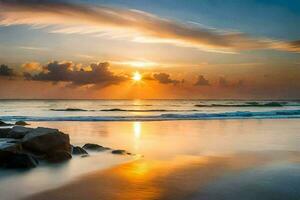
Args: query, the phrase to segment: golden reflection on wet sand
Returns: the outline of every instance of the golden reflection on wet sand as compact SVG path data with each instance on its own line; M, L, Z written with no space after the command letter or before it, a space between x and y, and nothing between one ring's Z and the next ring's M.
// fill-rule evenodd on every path
M178 156L168 161L149 160L141 159L106 170L93 173L83 177L71 183L60 188L48 191L29 197L28 200L80 200L84 199L95 200L147 200L162 199L166 200L183 199L188 199L201 190L201 188L225 174L233 173L276 162L289 161L299 157L299 153L287 152L272 152L259 155L251 153L226 156L221 157L217 156Z

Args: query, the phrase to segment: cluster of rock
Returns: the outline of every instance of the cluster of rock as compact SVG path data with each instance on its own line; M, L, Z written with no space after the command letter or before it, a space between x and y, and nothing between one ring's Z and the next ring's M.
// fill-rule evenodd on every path
M9 126L16 125L23 126L30 125L24 121L18 121L14 123L16 124L9 124L2 121L0 121L0 126Z
M82 147L76 146L71 146L69 135L61 132L57 129L39 127L37 128L29 128L21 126L15 126L11 128L0 128L0 167L5 168L29 168L36 167L40 161L43 161L53 163L63 162L72 158L72 154L77 155L87 156L89 151L101 151L110 150L110 148L101 146L96 144L86 144ZM132 155L124 150L112 150L111 153L115 154L126 155Z

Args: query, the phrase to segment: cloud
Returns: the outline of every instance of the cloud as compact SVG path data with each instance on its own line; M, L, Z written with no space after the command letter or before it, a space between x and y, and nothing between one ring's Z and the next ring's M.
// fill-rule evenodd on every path
M50 63L43 68L43 71L35 75L31 75L25 72L24 76L28 79L38 81L50 81L55 83L58 82L68 82L76 86L88 85L90 84L98 86L105 86L119 83L128 79L126 78L128 77L115 75L114 73L109 70L109 63L92 64L88 67L82 67L80 68L71 62L66 62L60 63L56 61Z
M182 46L193 47L206 51L229 53L245 50L262 49L273 49L285 51L300 52L298 42L292 42L278 41L266 38L255 38L239 32L229 32L193 25L189 23L184 24L179 22L160 17L149 13L138 10L97 6L90 6L61 1L45 0L0 0L0 25L6 26L15 25L30 25L38 28L51 27L51 32L60 33L72 34L76 33L81 34L92 34L100 36L121 37L128 37L137 42L154 43L169 43Z
M180 81L173 79L171 79L169 74L165 73L155 73L154 75L153 73L153 78L159 82L159 83L164 84L176 84L180 83Z
M22 70L23 72L34 73L38 73L42 71L43 69L40 63L36 62L28 62L30 63L26 63L22 64Z
M210 84L208 80L206 79L205 78L203 75L199 75L197 80L195 84L193 85L198 86L210 86Z
M41 47L26 46L19 46L20 49L28 50L37 51L46 51L49 49Z
M2 64L0 67L0 76L2 76L11 77L15 75L14 70L6 65Z

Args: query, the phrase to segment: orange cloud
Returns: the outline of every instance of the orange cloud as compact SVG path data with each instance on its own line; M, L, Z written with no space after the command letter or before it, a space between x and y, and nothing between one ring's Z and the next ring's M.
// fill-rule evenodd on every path
M22 69L24 72L33 73L37 73L42 71L43 69L40 63L36 62L28 62L30 63L25 63L22 65Z
M25 24L40 28L47 26L51 26L52 32L63 33L93 34L98 36L125 37L137 42L164 43L169 43L182 46L194 47L206 51L229 53L245 50L262 49L271 49L294 52L300 52L298 41L292 42L279 41L265 38L255 38L239 32L227 32L210 29L189 24L189 25L167 19L138 10L115 8L99 6L89 6L46 0L42 1L24 0L0 0L0 25L8 26Z

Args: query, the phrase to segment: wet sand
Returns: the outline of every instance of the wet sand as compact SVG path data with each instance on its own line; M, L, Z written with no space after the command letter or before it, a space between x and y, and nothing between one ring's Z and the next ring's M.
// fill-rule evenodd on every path
M149 200L156 200L161 199L165 200L188 199L251 199L300 199L300 176L295 172L299 172L300 153L287 151L267 151L269 152L251 153L243 153L224 156L178 156L167 161L141 159L114 167L107 170L95 172L82 177L64 186L25 198L28 200L80 200L84 199L95 200ZM285 184L281 185L280 190L276 189L276 183L281 180ZM269 190L264 187L264 182L266 178L272 178L267 182ZM268 174L276 170L284 173ZM295 171L289 171L292 166L297 166ZM247 182L246 176L250 174L251 179ZM277 174L283 176L276 179ZM218 188L218 194L214 188L214 187ZM256 196L249 195L249 191ZM272 185L274 186L274 190L272 191ZM230 182L235 184L228 185ZM231 181L236 178L235 182ZM274 177L273 184L272 177Z
M69 161L58 166L44 166L24 172L0 172L0 200L33 199L50 200L57 199L105 199L163 199L240 200L267 199L300 200L300 169L298 152L300 152L300 119L264 120L210 120L188 121L136 122L29 122L33 128L39 126L57 128L66 133L70 134L72 144L81 146L86 143L96 143L116 149L124 149L135 154L144 155L143 159L136 160L135 156L126 156L114 155L108 152L95 153L86 158L76 157Z

